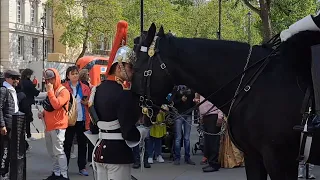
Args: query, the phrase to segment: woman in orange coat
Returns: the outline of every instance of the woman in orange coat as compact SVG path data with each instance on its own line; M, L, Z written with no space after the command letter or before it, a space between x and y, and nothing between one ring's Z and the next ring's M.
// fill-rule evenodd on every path
M79 71L77 66L72 66L67 69L66 74L66 82L63 84L76 99L77 107L77 121L75 126L69 126L66 131L65 138L64 147L67 158L69 164L70 157L70 153L74 138L75 134L77 135L78 149L78 161L79 174L84 176L88 176L88 173L86 169L87 157L86 159L87 153L87 139L84 133L87 130L89 130L90 119L88 109L88 99L90 95L91 91L89 87L81 82L79 79Z

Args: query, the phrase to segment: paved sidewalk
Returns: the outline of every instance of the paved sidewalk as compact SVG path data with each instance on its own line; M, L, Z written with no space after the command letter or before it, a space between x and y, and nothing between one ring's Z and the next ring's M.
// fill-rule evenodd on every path
M245 173L243 168L231 169L229 170L225 169L221 169L221 171L212 173L202 173L199 163L201 159L201 155L200 154L193 157L192 158L198 165L195 166L183 164L183 161L180 166L174 166L170 161L160 164L153 164L151 169L145 169L142 173L140 169L137 170L133 169L133 174L137 179L142 180L182 180L207 180L211 179L228 180L232 179L243 180L245 179ZM36 141L31 141L30 144L32 147L31 151L27 155L27 180L40 180L44 178L50 174L51 168L51 161L47 153L44 139L40 139ZM90 172L90 177L84 177L77 174L78 170L77 166L76 159L71 159L70 166L69 175L70 173L70 179L85 180L89 180L93 179L92 173L92 169L88 167L88 171ZM77 149L75 145L75 150Z
M142 173L139 168L138 170L133 169L133 175L139 180L201 180L242 180L246 180L244 168L226 169L222 169L218 172L208 173L203 173L199 164L201 157L200 153L199 153L191 158L198 164L195 166L187 165L182 162L180 166L175 166L166 158L169 154L164 154L166 162L161 164L153 164L151 169L145 169ZM36 141L31 141L30 144L32 147L31 152L27 154L27 180L40 180L44 178L50 174L51 170L51 161L47 153L44 139L39 139ZM87 167L90 173L90 177L85 177L78 175L77 160L75 159L71 159L69 172L71 180L75 179L80 180L93 180L92 171L91 167ZM318 178L320 176L320 169L318 166L314 172ZM75 145L75 154L77 149Z
M133 175L139 180L246 180L245 172L244 168L226 169L221 169L220 171L211 173L203 173L201 169L202 166L199 163L202 157L199 151L198 154L190 158L198 164L195 166L187 165L182 162L180 166L175 166L166 158L169 154L163 154L166 162L161 164L153 164L151 169L145 169L142 173L139 168L138 170L133 169ZM32 125L31 128L34 137L38 138L38 140L29 142L32 147L31 151L27 155L27 180L41 180L51 174L51 168L52 170L51 162L46 149L43 132L44 129L41 121L36 117L38 111L34 110L34 124L40 132L38 134ZM93 180L92 171L91 167L87 167L90 173L90 177L85 177L78 175L77 160L75 159L71 159L69 170L70 179L73 180L75 179L80 180ZM198 140L197 133L194 127L191 132L191 147ZM313 173L318 177L320 177L320 168L316 167ZM75 145L75 151L77 149Z

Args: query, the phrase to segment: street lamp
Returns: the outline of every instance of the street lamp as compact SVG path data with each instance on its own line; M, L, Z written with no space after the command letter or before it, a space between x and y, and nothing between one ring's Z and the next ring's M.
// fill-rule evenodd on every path
M140 24L141 36L142 36L143 30L144 16L143 18L144 8L143 10L144 1L142 0L140 0Z
M252 18L252 13L249 11L247 15L248 15L248 44L251 44L251 18L252 20L251 16Z
M44 78L45 62L45 31L44 33L45 28L46 18L47 17L43 16L41 18L42 26L41 24L42 34L42 55L43 65L42 63L43 67L42 65L43 70L42 81L42 91L44 91Z
M219 0L219 21L218 19L219 22L217 36L218 39L221 40L221 21L222 11L221 13L222 9L221 11L222 7L222 0Z

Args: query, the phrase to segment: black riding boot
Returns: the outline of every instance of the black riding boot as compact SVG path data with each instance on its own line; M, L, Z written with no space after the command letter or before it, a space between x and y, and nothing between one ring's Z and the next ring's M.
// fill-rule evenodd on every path
M320 128L320 45L316 45L311 47L312 49L312 64L311 68L313 84L314 93L315 103L315 116L312 122L312 124L314 127L315 128Z

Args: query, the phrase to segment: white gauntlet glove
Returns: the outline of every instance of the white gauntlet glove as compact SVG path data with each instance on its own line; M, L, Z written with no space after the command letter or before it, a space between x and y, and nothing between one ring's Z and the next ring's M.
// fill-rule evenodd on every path
M313 31L320 31L320 30L315 23L312 18L311 15L309 15L293 24L287 29L282 31L280 35L281 41L285 41L294 35L302 31L308 31L306 30Z

